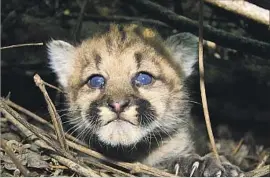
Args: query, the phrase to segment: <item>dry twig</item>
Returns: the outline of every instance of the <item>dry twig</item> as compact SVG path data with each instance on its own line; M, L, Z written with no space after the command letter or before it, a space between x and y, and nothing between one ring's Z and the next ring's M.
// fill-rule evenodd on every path
M68 169L68 167L60 165L50 165L50 168L53 169Z
M101 163L97 161L95 161L91 159L84 157L82 157L82 160L86 163L93 165L97 167L102 168L109 171L116 173L121 176L130 177L135 177L132 174L126 173L122 171L111 167Z
M49 124L50 126L49 122L33 113L30 111L20 106L13 102L8 98L9 99L2 98L2 100L4 100L6 104L7 104L13 108L14 108L19 111L29 116L37 121L38 121L38 122L50 127ZM52 128L53 130L53 127Z
M62 124L61 119L58 113L57 112L55 107L48 94L44 85L43 81L37 73L34 77L34 80L36 84L40 89L43 94L47 104L48 108L53 124L56 134L58 142L60 143L61 148L67 151L68 151L68 147L66 143L65 136Z
M267 166L264 166L258 169L253 170L249 172L245 173L245 177L259 177L264 176L270 174L270 165L265 165Z
M253 4L246 1L235 1L209 0L203 0L208 3L209 3L218 7L237 14L257 22L265 25L269 25L269 11Z
M17 158L15 154L13 152L9 147L7 144L7 141L6 140L1 138L1 146L2 148L11 159L16 166L20 171L22 174L22 175L27 177L31 176L30 171L23 165L22 164Z
M26 109L21 106L20 106L8 99L1 98L7 103L5 104L7 104L13 108L23 113L39 122L43 124L52 129L54 129L54 128L49 122L37 115L30 111ZM71 135L67 134L65 134L66 137L72 141L73 141L79 144L84 145L85 145L85 144Z
M0 106L1 112L3 112L5 114L9 114L13 116L17 120L25 127L33 133L47 144L58 152L62 155L72 160L72 161L76 161L76 159L69 153L62 149L59 145L51 136L46 133L41 129L34 126L29 123L15 111L7 105L3 99L1 99L0 102Z
M76 172L80 175L81 175L89 177L100 177L94 170L80 166L80 165L64 157L60 156L56 154L50 154L50 156L51 156L57 160L62 164L68 167L75 172Z
M234 149L233 148L232 155L233 155L237 154L241 147L243 143L244 139L242 138Z
M11 115L22 124L29 130L33 133L35 133L36 136L45 141L48 145L52 144L52 139L48 134L44 133L40 133L40 130L35 127L34 127L29 123L15 111L7 105L3 99L1 99L0 104L0 108L2 113L7 114L7 113Z
M200 83L201 97L202 101L203 111L205 119L207 130L210 141L212 148L213 151L218 161L220 162L220 159L217 150L215 142L214 137L212 130L210 118L208 108L206 93L205 89L204 74L203 54L203 0L200 0L200 4L199 21L199 62Z
M64 93L64 91L63 90L59 88L44 81L43 80L43 84L58 91L62 93Z
M85 168L87 167L85 165L81 165L82 163L79 164L77 160L73 158L73 157L70 153L68 154L57 147L58 144L53 141L53 139L51 139L52 144L48 143L50 144L47 143L47 138L43 136L39 136L45 133L44 132L44 131L33 126L25 125L25 122L20 122L25 119L21 118L19 118L15 111L14 111L10 108L9 110L8 107L7 108L1 99L1 111L9 121L15 125L22 133L26 135L28 139L34 141L36 145L40 146L42 148L49 149L47 150L55 151L66 157L65 159L56 156L55 159L56 159L60 162L76 172L81 175L89 176L90 174L93 176L98 176L98 175L94 173L94 171L89 168ZM13 117L15 116L11 115L15 113L17 117ZM74 165L78 168L74 170ZM37 139L40 138L41 140Z
M8 121L10 122L24 134L28 140L34 141L35 144L38 145L43 148L54 151L54 149L47 144L45 144L47 143L39 139L38 138L35 134L34 134L22 124L13 116L7 111L3 108L0 108L0 110ZM43 146L40 146L41 145Z
M265 152L267 153L264 153L264 155L260 161L256 168L257 169L261 168L267 161L270 156L270 153L269 152Z
M45 44L41 43L28 43L26 44L19 44L13 45L2 47L0 49L2 50L3 49L7 49L20 47L31 46L41 46Z

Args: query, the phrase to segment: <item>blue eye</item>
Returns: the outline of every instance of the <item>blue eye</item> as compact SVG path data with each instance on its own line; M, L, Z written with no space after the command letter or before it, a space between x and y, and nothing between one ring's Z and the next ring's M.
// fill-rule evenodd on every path
M152 81L153 77L149 74L145 73L139 73L135 78L135 84L140 86L141 85L148 85L152 83Z
M89 78L88 83L87 83L89 87L96 88L103 88L105 84L105 78L103 76L99 75L95 75Z

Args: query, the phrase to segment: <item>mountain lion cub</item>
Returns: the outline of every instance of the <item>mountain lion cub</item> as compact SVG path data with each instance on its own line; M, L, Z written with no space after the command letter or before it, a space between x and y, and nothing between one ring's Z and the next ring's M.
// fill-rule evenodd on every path
M155 31L136 25L132 24L123 26L111 25L109 31L95 35L90 39L83 41L79 46L74 46L64 41L54 40L48 43L48 51L51 67L56 74L59 82L65 91L68 108L68 120L78 134L77 136L88 143L90 147L113 159L124 161L137 161L184 176L238 176L242 173L237 167L224 160L220 163L210 154L200 157L198 153L195 138L203 136L196 135L190 113L189 95L185 85L185 80L192 72L192 67L197 59L197 38L189 33L181 33L162 40Z

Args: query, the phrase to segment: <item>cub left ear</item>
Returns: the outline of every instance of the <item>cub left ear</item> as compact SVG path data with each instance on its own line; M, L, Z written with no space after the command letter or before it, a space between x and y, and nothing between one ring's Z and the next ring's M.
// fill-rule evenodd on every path
M186 77L187 77L192 74L193 70L193 66L197 60L198 56L198 37L190 33L184 32L185 33L181 33L168 37L165 42L166 45L170 51L175 62L181 67L184 72Z
M72 71L71 72L72 66L74 61L75 47L68 43L60 40L52 40L47 44L48 52L47 50L49 61L50 67L55 73L57 75L58 81L63 88L67 87L68 81L69 76L71 75Z

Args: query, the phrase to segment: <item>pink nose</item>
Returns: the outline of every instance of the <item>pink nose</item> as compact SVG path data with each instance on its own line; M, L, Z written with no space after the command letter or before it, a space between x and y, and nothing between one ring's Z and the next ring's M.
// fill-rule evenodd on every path
M119 113L121 112L129 105L130 101L129 99L125 99L123 100L119 100L115 101L111 100L108 100L108 105L112 111Z
M113 106L115 111L119 112L121 108L121 107L120 103L116 102L111 105Z

